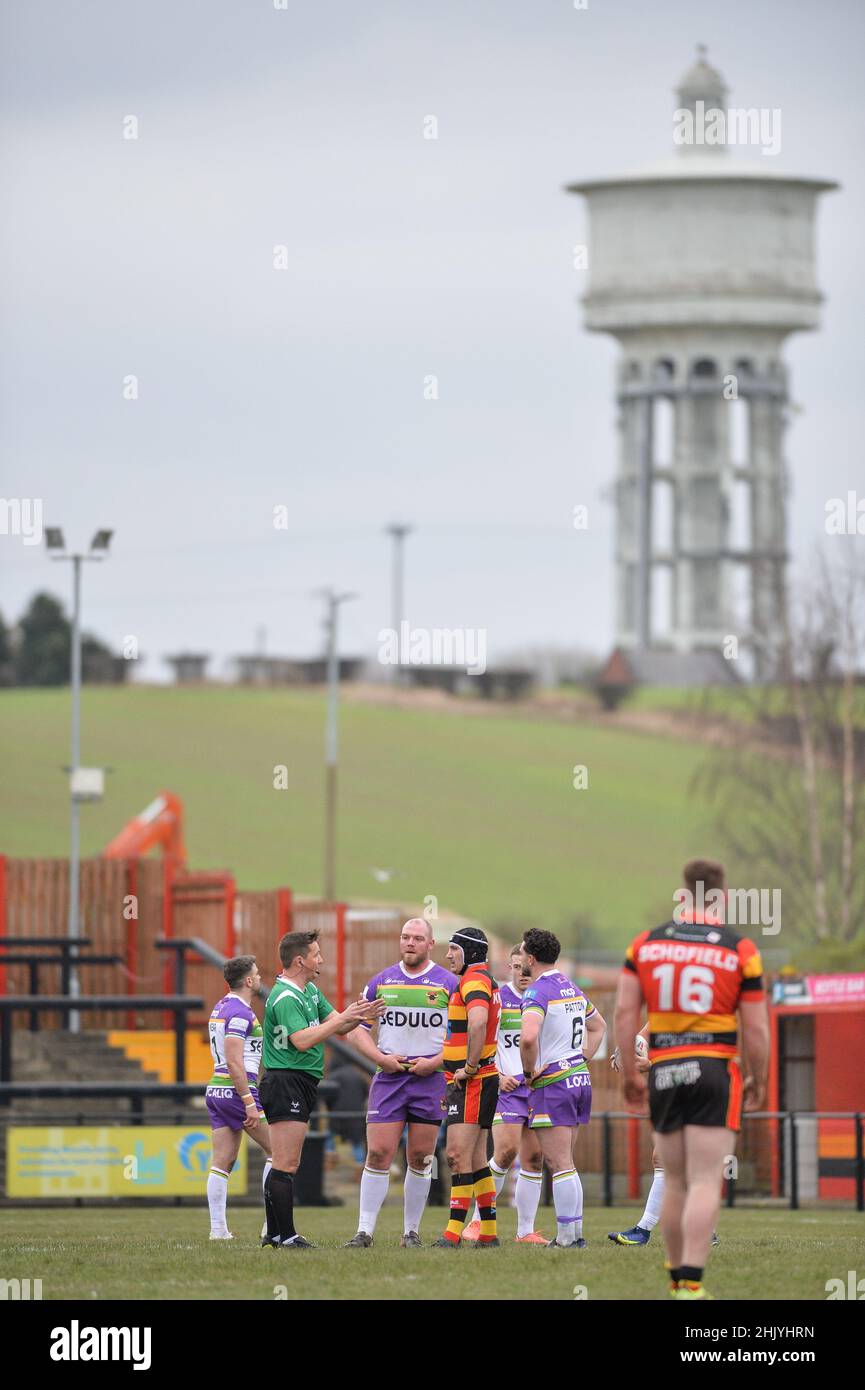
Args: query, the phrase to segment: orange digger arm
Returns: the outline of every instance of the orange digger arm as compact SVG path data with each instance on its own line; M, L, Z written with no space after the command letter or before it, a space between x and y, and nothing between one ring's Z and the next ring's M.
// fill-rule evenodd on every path
M164 854L169 855L181 866L185 866L186 856L183 834L183 807L181 799L171 792L162 791L142 812L127 823L102 852L102 857L120 859L141 857L154 847L160 846Z

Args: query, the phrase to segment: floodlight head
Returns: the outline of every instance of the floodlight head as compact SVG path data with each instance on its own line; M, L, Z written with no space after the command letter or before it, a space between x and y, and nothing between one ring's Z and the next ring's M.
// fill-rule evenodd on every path
M108 551L111 539L114 531L106 529L100 529L95 533L90 546L91 551Z
M44 532L46 548L50 550L65 550L65 542L62 529L58 527L46 527Z

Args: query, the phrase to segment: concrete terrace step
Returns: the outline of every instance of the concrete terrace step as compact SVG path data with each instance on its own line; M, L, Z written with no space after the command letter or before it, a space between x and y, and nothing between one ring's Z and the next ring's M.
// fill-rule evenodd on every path
M157 1075L159 1080L168 1083L175 1079L175 1039L172 1031L143 1030L131 1031L115 1030L108 1034L109 1041L125 1055ZM213 1062L208 1041L200 1029L186 1032L185 1047L186 1080L204 1085L212 1074Z
M51 1029L34 1033L17 1029L13 1036L13 1079L23 1081L48 1081L52 1079L84 1081L152 1081L158 1079L155 1072L145 1070L138 1060L126 1056L123 1051L110 1044L105 1033L72 1034Z
M107 1082L154 1083L174 1081L174 1033L156 1033L135 1050L143 1052L147 1065L113 1041L115 1035L91 1031L74 1034L49 1029L34 1033L18 1029L13 1034L13 1080L24 1083ZM103 1118L110 1123L127 1123L133 1114L128 1099L83 1098L77 1099L20 1099L6 1108L5 1117L28 1124L83 1115ZM144 1114L175 1117L183 1113L206 1116L204 1105L204 1084L211 1075L212 1061L209 1048L197 1034L187 1037L187 1062L195 1057L197 1075L190 1069L188 1080L202 1083L202 1096L178 1102L165 1098L151 1098L144 1101ZM5 1146L0 1145L0 1190L4 1189Z

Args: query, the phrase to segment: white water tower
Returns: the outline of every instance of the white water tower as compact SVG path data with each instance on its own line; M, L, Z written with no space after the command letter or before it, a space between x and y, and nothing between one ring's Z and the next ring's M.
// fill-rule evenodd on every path
M784 598L787 539L784 437L789 397L782 344L789 333L818 327L821 298L815 275L815 217L818 194L838 186L831 181L778 174L771 153L743 160L732 153L730 136L759 136L759 111L738 112L739 125L727 123L720 143L682 143L668 160L633 173L568 186L587 201L589 282L583 302L588 329L612 334L622 346L617 395L620 436L617 484L616 605L617 645L629 649L719 652L727 635L757 635L756 670L767 669L759 653L777 629ZM714 110L729 112L725 83L701 50L678 86L676 108L694 114L696 134L719 135L705 118Z

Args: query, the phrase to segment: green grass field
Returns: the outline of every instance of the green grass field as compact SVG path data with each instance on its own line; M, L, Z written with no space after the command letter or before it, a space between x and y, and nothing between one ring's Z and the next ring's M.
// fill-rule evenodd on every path
M588 1248L577 1253L514 1245L514 1213L504 1208L499 1224L506 1241L500 1250L405 1251L398 1248L402 1211L390 1202L383 1210L374 1248L368 1251L342 1250L340 1244L353 1233L354 1207L301 1210L297 1228L323 1247L314 1252L273 1251L259 1248L260 1213L251 1208L237 1209L230 1218L235 1240L226 1244L209 1243L207 1213L187 1209L107 1210L5 1210L0 1227L0 1271L4 1278L42 1278L43 1299L89 1300L275 1298L390 1300L514 1299L573 1300L579 1284L589 1300L666 1298L666 1285L659 1239L642 1249L620 1249L606 1239L606 1232L633 1223L634 1208L588 1208L584 1225ZM719 1216L720 1246L711 1252L705 1285L719 1299L826 1300L826 1282L861 1266L861 1217L842 1211L736 1210ZM422 1235L429 1242L439 1233L442 1209L427 1212ZM538 1228L552 1235L551 1211L540 1209Z
M709 809L688 796L689 781L706 754L699 743L498 709L491 713L392 708L345 701L341 715L338 893L346 899L418 903L435 894L441 907L492 924L508 917L564 930L577 914L585 914L612 948L667 913L680 866L689 855L714 849ZM191 868L232 868L242 889L289 885L302 894L321 892L324 702L320 693L219 688L88 688L83 692L82 761L110 767L105 801L82 809L82 852L95 855L163 787L183 797ZM4 775L0 782L1 851L26 857L68 853L68 798L62 766L68 762L69 692L64 690L0 691L0 733ZM578 763L588 769L588 788L574 790L573 769ZM273 790L274 766L288 769L288 791ZM387 884L373 878L371 867L396 870Z

